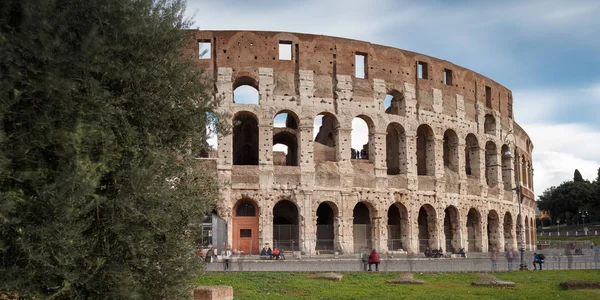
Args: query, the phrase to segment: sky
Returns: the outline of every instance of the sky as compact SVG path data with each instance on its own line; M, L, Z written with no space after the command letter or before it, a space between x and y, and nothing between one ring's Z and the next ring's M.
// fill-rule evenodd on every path
M547 188L572 179L574 169L578 169L586 180L595 180L600 163L600 17L600 0L463 1L341 0L312 0L308 1L266 0L243 1L226 0L214 1L188 0L187 16L195 22L192 28L207 30L258 30L298 32L356 39L421 53L446 60L472 70L492 79L513 91L515 121L530 135L534 145L533 160L535 194L540 195Z

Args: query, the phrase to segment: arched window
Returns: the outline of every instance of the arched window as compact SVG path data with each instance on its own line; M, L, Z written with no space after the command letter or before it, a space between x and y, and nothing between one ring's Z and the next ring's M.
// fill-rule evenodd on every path
M491 114L487 114L486 116L485 114L484 127L484 132L487 134L495 135L496 131L496 123L495 119Z
M314 159L315 163L329 161L338 161L337 149L338 139L338 122L334 115L326 113L322 113L315 117L313 134L314 142L313 147Z
M243 216L248 217L252 217L256 216L256 211L255 207L252 203L248 202L241 202L243 203L239 203L236 209L236 216L238 217Z
M352 159L373 160L370 156L372 152L373 144L372 137L373 139L373 133L371 132L372 126L371 120L364 116L357 116L352 121L351 144L351 157Z
M430 176L434 175L435 169L435 158L434 137L433 130L427 125L423 124L417 128L417 145L416 149L417 161L417 175L426 175Z
M471 175L479 179L480 174L479 159L479 147L477 139L474 134L468 134L466 138L465 153L465 169L467 175Z
M285 111L277 114L274 119L273 124L273 161L274 165L297 166L299 161L298 154L298 125L297 117L291 112Z
M392 123L387 126L386 143L386 155L387 173L388 175L405 174L407 173L407 169L406 142L406 135L404 129L400 124L396 123Z
M406 114L406 105L403 94L396 90L391 90L386 96L384 101L384 105L385 113L390 114L405 116Z
M234 81L233 90L233 102L237 104L259 104L259 98L258 83L253 79L247 76L243 76L238 78Z
M259 150L258 135L258 122L256 116L248 112L240 112L234 117L233 124L233 165L258 165L258 154Z

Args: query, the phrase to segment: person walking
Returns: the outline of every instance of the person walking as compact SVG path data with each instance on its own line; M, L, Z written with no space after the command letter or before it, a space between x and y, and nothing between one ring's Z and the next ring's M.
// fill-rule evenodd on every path
M367 247L363 247L360 253L360 255L361 261L363 265L363 271L367 271L367 268L369 256L368 248Z
M512 249L510 250L506 250L505 256L507 260L508 266L508 270L511 271L513 270L513 263L514 257Z
M568 246L565 250L565 254L567 257L567 263L568 269L572 269L573 257L573 255L570 247Z
M496 248L493 248L490 254L490 258L492 263L492 272L496 272L497 270L498 250L497 252Z
M223 252L222 257L225 271L229 270L229 265L232 253L230 249L229 248L225 248L225 249Z
M371 265L374 264L375 264L375 271L378 271L378 267L380 262L380 257L378 253L377 253L375 249L373 249L368 259L368 271L372 271Z
M545 256L542 254L540 254L534 253L534 261L533 259L534 270L537 270L536 264L540 265L539 266L539 269L542 270L542 266L544 262Z

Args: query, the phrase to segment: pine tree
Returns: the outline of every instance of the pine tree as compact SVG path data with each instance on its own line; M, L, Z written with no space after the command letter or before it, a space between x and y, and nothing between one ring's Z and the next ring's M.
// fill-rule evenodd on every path
M583 182L584 180L581 174L578 170L579 169L575 169L574 174L574 176L573 181L578 182Z
M183 17L184 5L183 0L86 0L5 0L0 2L0 135L0 292L14 293L26 298L53 298L68 299L101 298L113 299L128 298L155 299L188 298L191 281L201 269L200 261L194 257L190 224L199 223L217 198L217 184L213 175L200 167L188 153L190 145L205 145L206 113L214 110L214 103L205 91L201 72L196 71L185 47L188 42L184 30L189 24Z

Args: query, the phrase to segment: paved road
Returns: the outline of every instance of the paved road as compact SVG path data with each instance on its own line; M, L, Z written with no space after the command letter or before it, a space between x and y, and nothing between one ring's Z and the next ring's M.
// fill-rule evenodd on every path
M323 271L349 272L362 270L362 263L357 257L341 257L337 258L331 257L315 257L299 259L289 259L284 261L266 260L260 260L255 257L248 258L233 258L228 271L304 271L308 272ZM391 271L398 272L402 271L419 272L461 272L484 271L492 271L492 261L488 258L484 258L485 254L479 254L479 258L458 258L454 259L446 258L439 259L419 258L383 258L378 271ZM546 270L569 269L600 269L600 262L595 262L593 256L574 256L570 264L566 256L556 256L547 258L542 267ZM496 271L509 271L509 265L505 257L497 260ZM211 263L206 265L206 271L224 271L224 263ZM532 253L527 253L525 261L529 269L533 269L532 260ZM512 265L512 270L518 270L519 260L515 259Z

